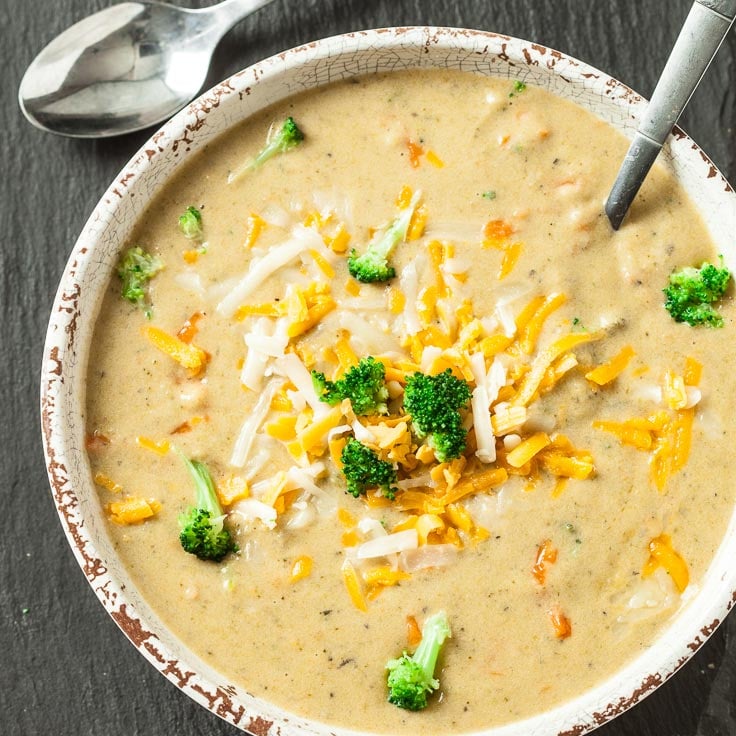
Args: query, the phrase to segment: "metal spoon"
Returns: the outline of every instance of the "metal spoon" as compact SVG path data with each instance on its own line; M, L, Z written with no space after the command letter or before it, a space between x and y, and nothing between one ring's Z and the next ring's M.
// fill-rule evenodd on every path
M678 118L695 90L732 25L736 14L736 0L696 0L692 7L659 80L621 167L605 205L605 211L614 230L618 230L631 204Z
M189 10L158 2L143 0L139 2L126 2L101 11L73 25L44 48L27 69L19 89L19 100L22 111L31 123L49 132L80 138L111 137L146 128L167 119L193 98L203 85L212 55L220 39L234 24L272 0L227 0L209 8Z

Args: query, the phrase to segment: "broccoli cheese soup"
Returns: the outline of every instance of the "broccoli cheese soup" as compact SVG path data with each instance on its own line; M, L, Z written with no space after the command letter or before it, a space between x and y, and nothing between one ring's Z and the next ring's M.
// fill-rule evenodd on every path
M725 271L692 204L664 169L654 169L621 231L613 233L601 208L628 142L607 124L571 103L519 82L446 71L413 71L355 78L287 99L206 146L168 184L139 220L103 301L90 354L86 418L89 458L115 546L138 589L169 628L228 681L303 718L383 734L468 732L532 716L586 691L646 649L694 592L722 538L735 498L728 467L734 442L733 313ZM420 684L401 681L410 667Z

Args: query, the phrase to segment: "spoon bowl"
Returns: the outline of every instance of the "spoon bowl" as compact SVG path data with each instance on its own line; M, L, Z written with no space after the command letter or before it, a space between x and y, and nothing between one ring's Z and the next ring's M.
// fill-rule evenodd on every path
M99 138L120 135L149 127L169 118L192 99L204 84L212 54L223 35L237 22L270 0L228 0L210 8L190 10L163 3L144 0L118 4L87 17L66 30L41 51L26 71L19 89L19 101L23 113L32 124L49 132L80 138Z

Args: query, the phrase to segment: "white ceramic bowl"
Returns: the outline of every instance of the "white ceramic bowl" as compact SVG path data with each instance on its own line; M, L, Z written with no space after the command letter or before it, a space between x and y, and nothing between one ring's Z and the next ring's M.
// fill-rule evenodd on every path
M162 625L131 583L110 542L84 448L85 428L83 418L88 349L99 307L121 249L148 202L192 153L251 115L288 95L359 74L417 67L455 68L481 74L523 80L576 102L631 137L646 102L625 85L580 62L536 44L485 32L436 28L400 28L352 33L300 47L253 65L204 94L156 133L130 161L96 206L70 257L53 306L44 355L41 404L47 466L54 499L68 540L96 595L129 639L150 663L193 699L231 723L261 736L348 734L343 730L308 722L245 693L200 661ZM736 513L696 596L680 611L654 645L612 677L573 700L539 716L486 732L485 736L582 735L636 704L677 671L708 638L736 601ZM736 264L736 194L700 149L678 129L662 155L702 213L716 245L733 271Z

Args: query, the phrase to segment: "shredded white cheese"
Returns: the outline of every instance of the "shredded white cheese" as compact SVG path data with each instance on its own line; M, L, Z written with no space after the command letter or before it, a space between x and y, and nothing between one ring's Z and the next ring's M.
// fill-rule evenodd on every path
M235 444L229 461L231 466L241 468L246 464L255 436L270 409L270 404L277 389L281 387L282 381L270 381L256 403L248 417L243 424Z
M264 280L289 263L306 250L324 246L320 235L314 230L297 224L291 231L291 238L282 244L272 247L262 258L252 261L246 273L217 306L217 312L226 317L231 317L247 297L262 284Z

